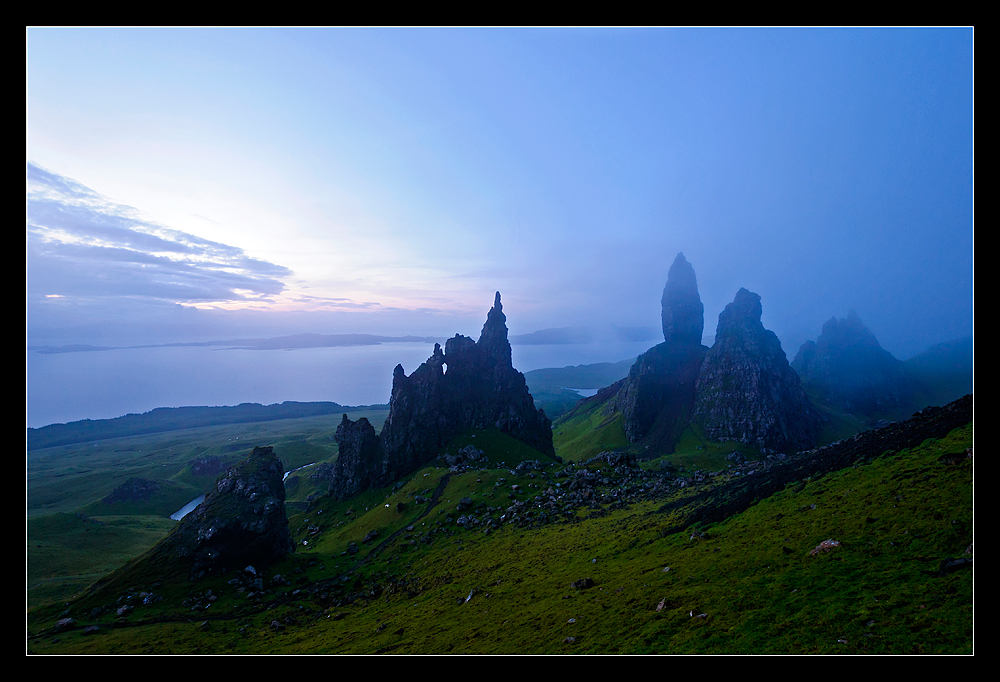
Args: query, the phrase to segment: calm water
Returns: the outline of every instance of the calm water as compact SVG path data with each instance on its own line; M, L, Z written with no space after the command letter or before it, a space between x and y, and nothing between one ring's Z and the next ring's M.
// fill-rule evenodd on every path
M382 345L262 351L222 350L202 347L137 349L43 355L35 352L26 353L26 421L29 428L82 419L103 419L147 411L159 407L234 405L246 402L268 404L286 401L333 401L345 405L388 403L394 366L399 362L408 375L432 354L433 345L420 343L387 343ZM642 342L637 344L540 346L513 346L513 361L518 370L618 361L644 352L652 343Z

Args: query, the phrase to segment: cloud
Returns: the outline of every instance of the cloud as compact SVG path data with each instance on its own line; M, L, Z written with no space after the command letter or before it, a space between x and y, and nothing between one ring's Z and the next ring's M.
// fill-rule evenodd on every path
M57 294L66 297L108 298L129 297L185 303L214 302L219 303L262 300L285 291L284 279L293 273L286 267L250 257L240 248L208 240L152 222L132 207L115 203L76 181L54 173L29 162L27 166L28 191L27 228L28 294L42 297Z

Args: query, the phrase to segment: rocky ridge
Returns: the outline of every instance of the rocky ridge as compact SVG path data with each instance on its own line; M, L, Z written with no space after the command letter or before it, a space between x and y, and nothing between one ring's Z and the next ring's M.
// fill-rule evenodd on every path
M536 409L522 374L513 368L507 326L498 291L478 341L458 334L446 342L444 350L436 343L431 357L407 377L401 365L395 368L388 416L379 436L365 418L353 423L345 414L335 436L340 452L329 491L335 498L344 499L372 486L384 486L435 458L449 441L466 430L495 428L549 456L554 456L550 421L541 410Z
M895 412L909 405L913 397L913 388L905 373L904 364L882 348L873 333L864 325L855 311L851 311L846 319L832 318L825 323L817 340L804 342L791 365L805 384L814 388L827 400L845 411L868 416Z

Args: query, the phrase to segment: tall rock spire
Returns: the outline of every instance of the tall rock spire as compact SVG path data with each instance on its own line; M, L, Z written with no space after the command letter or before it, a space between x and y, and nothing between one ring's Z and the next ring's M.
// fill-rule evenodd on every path
M508 338L508 330L506 326L506 317L502 308L500 292L495 293L494 305L488 313L487 320L484 325L477 345L483 353L495 359L497 367L512 368L511 347Z
M627 439L633 443L642 440L656 446L658 452L672 452L689 418L694 401L695 382L704 356L708 349L701 345L704 322L704 308L699 296L693 268L679 252L669 271L662 298L662 322L665 341L639 357L618 392L615 408L624 414L624 429Z
M694 269L686 260L683 253L678 253L668 273L668 278L661 298L662 310L661 317L665 342L701 345L704 328L704 307L700 299Z

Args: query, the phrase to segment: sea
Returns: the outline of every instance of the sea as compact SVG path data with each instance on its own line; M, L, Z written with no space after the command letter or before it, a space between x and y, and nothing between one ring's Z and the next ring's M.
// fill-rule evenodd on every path
M85 419L108 419L161 407L237 405L243 403L273 404L288 401L332 401L347 406L382 404L389 402L394 367L400 363L408 375L433 353L433 344L392 342L375 345L281 350L250 350L209 347L151 347L43 354L33 350L26 351L26 427L36 427ZM512 346L513 365L523 373L535 369L620 361L643 353L652 343L646 342ZM573 389L595 389L600 387L574 386Z

